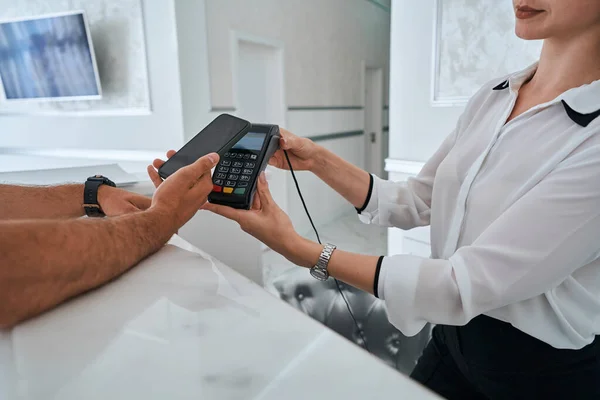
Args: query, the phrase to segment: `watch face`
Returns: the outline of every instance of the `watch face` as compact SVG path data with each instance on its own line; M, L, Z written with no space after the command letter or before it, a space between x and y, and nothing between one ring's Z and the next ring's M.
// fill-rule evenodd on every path
M310 269L310 274L316 279L321 280L319 281L324 281L328 279L329 275L326 271L314 267Z

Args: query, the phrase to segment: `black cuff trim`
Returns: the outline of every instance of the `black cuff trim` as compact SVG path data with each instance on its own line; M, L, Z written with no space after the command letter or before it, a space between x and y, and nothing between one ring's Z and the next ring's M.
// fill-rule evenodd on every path
M375 297L379 298L378 291L378 285L380 273L381 268L384 257L385 256L381 256L378 260L375 273L373 287L373 292L375 296Z
M371 197L374 183L374 179L372 174L369 174L370 180L368 192L366 199L362 207L360 208L356 208L356 210L359 214L363 212L369 204Z

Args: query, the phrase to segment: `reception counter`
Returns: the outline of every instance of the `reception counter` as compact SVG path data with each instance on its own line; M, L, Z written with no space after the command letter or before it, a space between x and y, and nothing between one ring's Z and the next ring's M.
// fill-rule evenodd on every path
M167 246L120 278L96 290L81 296L39 317L21 324L10 331L0 331L0 399L112 399L355 399L364 398L433 399L437 397L353 344L273 296L251 281L175 236Z

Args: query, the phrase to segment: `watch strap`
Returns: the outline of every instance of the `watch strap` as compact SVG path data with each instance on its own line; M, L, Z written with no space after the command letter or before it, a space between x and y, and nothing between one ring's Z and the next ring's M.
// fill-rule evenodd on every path
M105 216L105 215L99 204L98 199L98 190L101 185L106 185L114 187L116 186L112 181L105 177L100 175L96 175L87 179L84 186L84 193L83 206L87 216L90 217L101 217Z

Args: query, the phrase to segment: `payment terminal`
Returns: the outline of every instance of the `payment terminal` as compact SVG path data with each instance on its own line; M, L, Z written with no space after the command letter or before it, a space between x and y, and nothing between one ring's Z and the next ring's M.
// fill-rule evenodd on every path
M213 191L209 194L208 199L211 203L224 205L240 209L250 209L252 204L258 178L260 173L264 171L269 161L279 146L280 133L278 125L256 124L251 124L249 131L222 156L213 174Z

